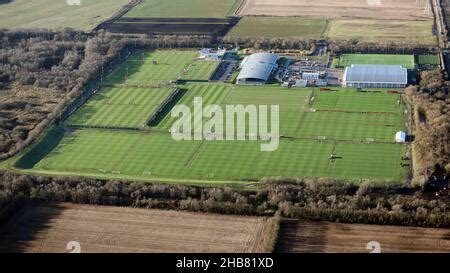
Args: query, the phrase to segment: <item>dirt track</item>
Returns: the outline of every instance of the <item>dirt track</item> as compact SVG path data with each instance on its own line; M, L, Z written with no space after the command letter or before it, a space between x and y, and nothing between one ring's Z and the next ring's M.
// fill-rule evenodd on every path
M417 6L415 0L320 0L310 1L312 0L247 0L243 8L239 10L239 15L261 15L284 16L317 16L331 18L356 18L379 19L413 20L422 19L430 19L432 15L428 15L424 12L426 0L421 0L421 5Z
M0 229L0 252L35 252L67 253L66 246L69 241L78 241L81 245L81 252L211 252L262 252L260 241L265 225L265 218L230 216L196 213L142 209L81 205L62 203L29 206L23 209L5 226Z
M432 229L409 227L383 226L371 225L347 224L321 222L301 221L288 221L283 223L279 240L278 251L283 252L308 253L312 252L317 253L368 253L367 244L372 241L376 241L380 243L382 253L411 253L418 252L422 253L435 252L446 252L450 253L450 230L442 229Z

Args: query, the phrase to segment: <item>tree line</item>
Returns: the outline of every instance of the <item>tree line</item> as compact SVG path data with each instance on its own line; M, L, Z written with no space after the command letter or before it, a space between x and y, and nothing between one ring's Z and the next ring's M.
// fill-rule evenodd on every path
M334 221L349 223L435 227L450 227L449 201L430 198L424 193L405 186L396 186L366 181L359 186L343 181L331 179L279 179L269 178L261 180L258 190L250 191L227 187L217 188L184 185L180 184L156 184L140 182L114 181L106 181L75 177L44 177L7 173L0 175L0 196L3 200L1 214L6 215L10 206L6 205L16 199L69 202L88 204L124 206L144 208L169 209L207 212L227 214L273 216L278 211L280 216L298 219L304 219ZM277 228L274 221L273 229Z

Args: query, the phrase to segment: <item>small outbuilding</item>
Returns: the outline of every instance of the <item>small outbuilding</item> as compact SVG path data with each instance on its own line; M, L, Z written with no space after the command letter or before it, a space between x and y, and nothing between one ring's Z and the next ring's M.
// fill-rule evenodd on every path
M397 143L405 143L406 141L406 133L402 131L400 131L396 133L395 139Z
M209 61L218 61L222 60L227 52L227 50L225 49L219 49L203 48L203 49L199 51L200 57L200 59L203 59Z

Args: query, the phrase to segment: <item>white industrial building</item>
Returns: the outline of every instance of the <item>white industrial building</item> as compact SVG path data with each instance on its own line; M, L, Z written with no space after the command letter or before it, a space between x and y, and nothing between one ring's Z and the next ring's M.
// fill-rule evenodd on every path
M364 88L403 88L407 86L408 80L408 74L407 69L401 66L391 65L352 65L346 68L345 71L343 81L343 86L349 87Z
M237 78L237 84L246 85L261 85L266 83L270 77L273 71L278 67L277 63L279 56L275 54L267 53L258 53L245 57L240 66L241 70Z
M219 49L203 48L203 49L199 51L200 57L200 59L208 60L213 61L219 61L223 59L227 51L226 49Z

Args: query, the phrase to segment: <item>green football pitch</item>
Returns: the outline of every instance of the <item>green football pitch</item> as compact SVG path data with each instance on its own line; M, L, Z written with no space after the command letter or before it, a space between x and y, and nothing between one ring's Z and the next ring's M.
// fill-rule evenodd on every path
M106 85L122 84L125 85L163 85L175 80L180 79L205 81L209 80L219 63L214 61L209 61L195 60L198 56L198 52L194 51L158 50L153 52L139 52L134 54L128 59L116 70L111 73L105 80Z
M395 55L373 54L343 54L339 59L338 67L345 67L349 66L353 64L364 64L387 65L400 65L404 67L404 68L413 69L415 68L415 62L414 55Z
M201 98L204 106L218 105L222 110L231 105L249 106L276 105L280 108L279 119L280 137L278 150L271 152L261 152L261 144L268 142L263 140L253 141L175 141L169 132L176 119L167 111L158 123L135 132L121 130L79 129L66 131L58 127L54 128L37 144L17 162L16 167L26 172L56 175L76 175L109 178L156 181L220 184L227 183L245 183L267 177L328 177L348 179L356 183L365 179L374 179L386 181L400 181L405 177L407 170L401 166L401 158L406 152L405 146L394 143L395 132L405 129L405 120L399 94L389 94L384 90L368 90L372 92L358 92L354 89L334 88L327 93L314 88L290 89L272 85L264 86L237 86L231 84L193 81L175 86L184 90L183 95L175 103L193 109L194 98ZM128 86L115 72L108 79L108 84L69 119L65 124L135 127L142 126L173 90L167 87L145 87L145 73L137 70L126 79L144 87ZM159 75L157 81L169 81L177 78L195 56L193 52L158 51L148 54L136 54L117 70L122 71L133 62L141 62L144 66L150 64L147 70ZM153 66L169 63L176 72L168 68L163 73ZM247 134L250 120L247 115L245 130ZM169 61L173 53L180 57ZM203 118L200 122L205 123L209 119Z

